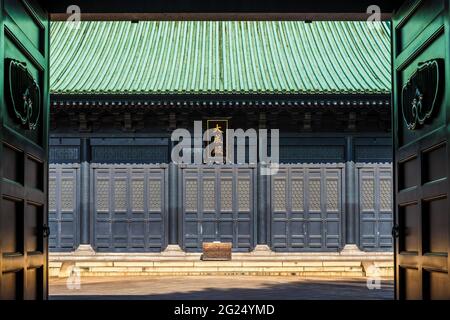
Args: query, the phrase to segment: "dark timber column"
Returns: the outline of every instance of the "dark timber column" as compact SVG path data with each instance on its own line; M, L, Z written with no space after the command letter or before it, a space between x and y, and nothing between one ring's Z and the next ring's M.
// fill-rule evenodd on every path
M256 184L257 190L257 245L254 251L266 251L270 250L268 246L268 227L270 224L268 212L269 208L269 201L268 186L267 184L270 178L269 176L261 174L261 166L260 159L258 159L257 172L256 171L257 182ZM259 115L259 129L267 129L267 118L265 113L261 112Z
M91 158L90 145L90 140L87 138L81 138L81 156L80 158L81 162L80 173L81 179L80 184L81 184L80 207L81 222L80 226L80 241L82 248L87 249L86 245L90 245L90 162Z
M169 211L169 245L175 245L179 244L178 241L178 205L177 207L178 201L178 170L177 165L170 161L169 166ZM175 145L175 141L170 141L170 153ZM170 154L169 157L170 160Z
M345 205L346 221L345 232L346 230L345 239L345 244L355 244L356 222L356 206L355 179L355 166L353 150L353 137L349 136L346 140L346 152L345 175L346 179L345 184Z
M178 230L177 207L177 199L178 195L177 188L177 182L178 178L177 167L172 161L169 165L169 244L178 244Z
M257 215L258 218L257 223L257 244L263 244L263 245L267 244L267 224L268 226L267 217L268 219L267 210L267 175L261 175L261 164L258 164L257 169L257 204L258 202Z
M169 164L168 171L168 218L168 245L164 252L169 254L181 252L180 244L180 239L178 235L179 230L178 207L178 165L177 165L171 161L171 153L173 149L177 143L176 141L172 141L169 133L169 141L168 160ZM172 112L169 115L169 125L168 132L173 132L177 127L177 120L176 113Z

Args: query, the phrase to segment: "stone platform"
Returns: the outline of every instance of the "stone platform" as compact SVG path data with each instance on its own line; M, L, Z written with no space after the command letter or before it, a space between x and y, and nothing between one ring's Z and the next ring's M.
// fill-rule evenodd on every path
M332 277L393 277L393 253L375 252L346 251L326 253L278 253L268 250L258 250L248 253L233 253L231 261L201 261L201 253L187 253L174 250L169 252L157 253L82 253L78 252L62 253L49 253L49 277L67 277L74 272L84 276L197 276L206 275L210 276L229 275L270 276L296 276L313 277L317 276Z

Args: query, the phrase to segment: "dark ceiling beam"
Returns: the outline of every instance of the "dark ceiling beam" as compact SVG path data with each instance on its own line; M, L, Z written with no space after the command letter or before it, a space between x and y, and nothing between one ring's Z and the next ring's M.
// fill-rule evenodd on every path
M134 0L94 0L40 0L52 15L52 19L62 19L69 5L78 5L86 19L117 20L127 20L196 19L206 20L241 19L268 20L272 19L319 20L330 19L334 20L343 19L347 20L362 19L367 19L367 8L371 5L379 5L384 19L388 19L392 12L397 9L403 1L399 0L316 0L311 1L291 0L169 0L150 0L146 1Z
M203 21L277 21L281 20L286 21L327 21L331 20L344 21L357 21L366 20L368 16L366 13L322 13L317 13L85 13L81 15L81 21L157 21L180 20ZM69 15L64 13L54 13L49 16L54 21L64 21L68 19ZM381 20L387 20L391 19L392 14L386 13L381 13Z

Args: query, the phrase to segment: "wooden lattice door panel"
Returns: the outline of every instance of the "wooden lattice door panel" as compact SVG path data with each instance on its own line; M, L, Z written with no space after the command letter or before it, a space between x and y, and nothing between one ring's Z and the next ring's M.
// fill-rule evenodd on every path
M274 250L300 249L306 247L305 204L305 186L304 171L300 168L296 170L281 169L272 181L272 230L271 245Z
M181 178L179 188L182 200L181 217L182 229L181 233L183 246L187 251L201 251L202 243L214 241L231 242L235 251L249 251L255 246L255 223L254 218L255 198L255 177L254 172L255 168L247 166L186 166L181 169Z
M450 49L448 45L450 13L447 1L441 0L419 1L406 1L393 18L393 43L394 107L393 114L395 157L395 222L397 226L393 231L398 237L396 243L396 296L400 299L450 299L449 253L450 213L448 203L449 188L448 175L450 167L448 143L449 133L448 128L450 116L449 98L450 82L448 63Z
M383 164L367 164L365 165L358 165L358 186L359 228L360 237L359 238L359 244L361 249L369 251L375 251L384 250L389 251L393 249L392 228L393 223L392 196L392 172L391 165Z
M92 165L92 175L94 223L94 248L100 252L160 252L166 247L168 239L167 230L168 217L167 210L168 209L167 168L159 165L128 166L118 165Z
M341 241L343 197L343 166L338 165L330 167L323 165L283 165L277 174L271 177L271 248L276 251L321 251L325 250L336 251L342 246Z
M49 242L49 251L71 251L76 249L79 244L80 237L79 222L79 206L80 192L79 188L80 184L79 167L76 165L50 165L49 172L48 194L49 222L50 231Z
M32 1L5 0L0 2L0 89L2 93L0 97L0 260L0 299L45 299L47 295L47 196L48 78L48 49L49 33L48 16L36 2Z

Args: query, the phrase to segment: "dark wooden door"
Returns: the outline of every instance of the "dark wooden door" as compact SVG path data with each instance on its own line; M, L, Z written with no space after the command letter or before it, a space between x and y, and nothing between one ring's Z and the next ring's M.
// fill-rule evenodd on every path
M167 210L168 206L167 187L168 170L166 165L127 165L91 164L93 195L93 229L94 249L99 252L160 252L164 250L167 244L168 236L167 232L168 227Z
M256 193L256 186L255 166L249 165L236 165L210 166L186 165L181 168L181 181L179 188L182 204L181 208L183 248L187 251L197 252L202 250L202 243L217 241L233 243L233 251L251 252L255 245L255 221L254 217Z
M359 215L360 220L359 227L359 245L362 250L369 251L393 251L392 241L393 242L391 233L393 221L392 216L392 169L390 164L357 164L357 171L358 187L357 187Z
M0 299L47 299L47 227L47 152L48 94L48 15L34 2L26 0L2 0L0 11L0 85L2 92L0 114L0 286Z
M343 165L339 164L333 165L294 164L281 166L277 174L271 177L271 244L272 250L281 252L290 251L337 251L342 247L341 238L342 225L343 189Z
M61 252L68 251L72 251L76 249L80 243L79 221L80 217L80 207L78 203L80 196L80 172L78 164L68 164L54 165L50 164L49 170L48 191L48 220L50 229L49 244L49 251Z
M449 190L448 177L450 157L448 146L450 109L450 94L449 61L450 43L448 2L443 0L413 0L405 2L393 17L393 91L394 106L393 115L395 155L396 229L392 230L396 236L396 297L400 299L450 299L450 282L448 270L449 260L449 235L450 225L448 200Z

